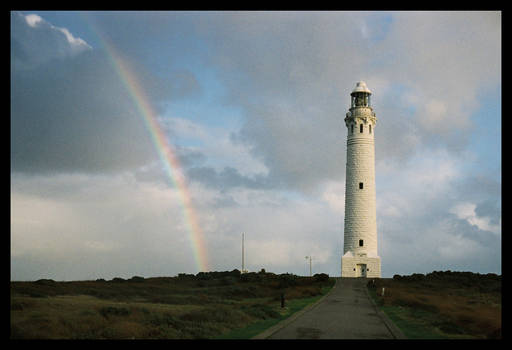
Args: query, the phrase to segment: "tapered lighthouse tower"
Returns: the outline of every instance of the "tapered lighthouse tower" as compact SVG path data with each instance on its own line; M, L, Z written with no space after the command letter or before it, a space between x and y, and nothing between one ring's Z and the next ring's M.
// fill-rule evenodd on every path
M376 204L375 177L375 153L374 141L375 127L377 119L370 103L371 92L363 81L359 81L351 94L351 106L344 120L348 130L347 141L344 234L343 255L341 259L341 277L381 277L381 262L377 249Z

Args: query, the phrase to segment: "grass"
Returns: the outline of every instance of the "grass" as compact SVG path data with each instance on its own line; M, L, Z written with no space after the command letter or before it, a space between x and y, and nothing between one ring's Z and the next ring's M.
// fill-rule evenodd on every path
M381 279L375 280L375 286L369 286L369 293L376 303L403 332L409 339L478 339L501 338L501 277L493 274L482 275L465 272L434 272L426 275L414 274L410 276L396 276L392 279ZM380 295L384 286L384 296Z
M280 320L318 298L333 284L334 280L323 274L312 277L303 277L287 274L278 275L266 272L242 274L236 270L229 272L200 273L196 275L179 275L175 277L144 278L140 277L125 280L118 278L111 280L60 282L41 280L33 282L11 282L11 338L39 339L197 339L226 337L247 338ZM286 295L287 307L285 314L280 307L280 296L282 292ZM245 330L236 336L237 329Z
M334 283L323 287L320 295L308 298L294 299L287 303L285 307L280 309L278 313L274 314L274 317L270 317L266 319L252 323L243 328L236 329L226 334L219 336L220 339L249 339L261 333L267 329L286 319L295 313L303 309L307 306L314 303L326 294L333 287Z

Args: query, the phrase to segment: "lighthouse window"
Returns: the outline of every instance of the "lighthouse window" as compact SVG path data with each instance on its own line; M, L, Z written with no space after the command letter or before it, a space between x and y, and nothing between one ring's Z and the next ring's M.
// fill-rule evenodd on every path
M371 134L372 131L371 126L370 124L369 126L369 133Z
M363 124L360 124L360 133L363 133Z
M359 246L362 247L363 245L363 240L359 240Z
M359 189L363 189L363 182L360 182L359 185Z
M353 135L354 131L354 126L355 125L351 124L351 132Z

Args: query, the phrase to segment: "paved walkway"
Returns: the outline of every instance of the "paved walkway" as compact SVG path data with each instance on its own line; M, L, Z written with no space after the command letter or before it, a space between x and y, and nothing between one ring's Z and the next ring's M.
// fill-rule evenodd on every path
M387 339L404 338L403 333L378 309L369 297L366 287L367 279L361 278L337 278L336 284L329 293L313 306L298 312L280 323L252 339Z

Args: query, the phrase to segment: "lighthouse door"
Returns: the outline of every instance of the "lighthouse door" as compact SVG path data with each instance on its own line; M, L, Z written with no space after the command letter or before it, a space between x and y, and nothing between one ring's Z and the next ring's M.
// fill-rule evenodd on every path
M357 274L356 278L357 277L366 277L366 264L357 264L356 272Z

